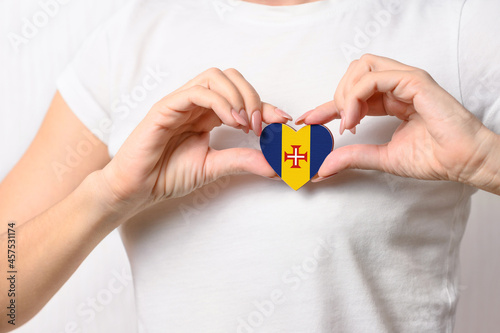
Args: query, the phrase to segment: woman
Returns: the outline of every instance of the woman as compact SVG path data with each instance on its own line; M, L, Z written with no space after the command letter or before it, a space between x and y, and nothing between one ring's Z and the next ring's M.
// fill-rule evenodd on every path
M476 35L490 31L488 13L496 12L482 3L457 1L408 3L331 1L182 2L136 1L127 6L91 37L58 82L59 91L34 142L21 161L0 185L2 219L17 221L18 244L31 244L19 250L19 322L25 322L42 307L104 236L119 225L133 271L140 331L166 331L251 332L255 331L432 332L452 330L456 300L457 250L467 217L472 185L498 194L499 139L451 96L462 100L482 120L494 128L499 94L492 90L474 101L475 78L498 60L494 40L478 52ZM373 169L435 182L407 179L376 171L343 171L333 179L292 192L284 183L269 181L277 176L256 147L263 123L286 122L294 116L299 124L323 123L340 118L340 132L349 129L358 134L336 136L336 149L323 164L316 182L347 168ZM477 12L482 13L482 28L472 28ZM369 52L388 57L366 56L354 62L349 61ZM25 190L28 186L38 199L28 200ZM385 144L381 146L353 145L359 143ZM389 114L397 117L364 117ZM418 67L426 70L444 89ZM485 58L478 65L476 54Z

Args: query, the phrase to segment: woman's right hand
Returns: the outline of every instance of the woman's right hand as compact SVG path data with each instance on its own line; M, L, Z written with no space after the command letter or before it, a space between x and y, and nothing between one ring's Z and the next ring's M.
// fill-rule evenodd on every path
M234 148L218 151L209 147L209 136L212 129L222 124L246 131L250 129L260 136L263 121L267 123L276 122L284 123L292 118L272 105L261 102L259 95L237 70L231 69L223 71L213 68L204 72L180 88L156 103L127 139L111 162L102 170L98 171L102 184L101 189L105 199L113 208L127 214L134 213L164 199L184 196L206 184L226 175L248 172L265 177L274 177L275 173L259 150L246 148Z
M92 135L71 111L58 93L35 139L21 160L0 184L0 220L15 224L18 247L15 269L21 272L16 293L17 325L22 325L35 315L52 297L102 239L123 222L143 209L164 199L182 196L225 175L248 172L267 177L276 175L259 150L244 148L235 148L217 151L208 146L211 129L222 124L246 131L250 129L260 136L262 122L284 122L289 119L280 110L261 101L254 88L234 69L223 71L211 68L156 103L125 141L111 162L103 142L98 142L85 158L71 169L58 161L67 161L68 149L78 145ZM0 248L6 248L11 242L5 228L0 234ZM63 181L59 180L53 165L61 165L65 168ZM0 333L13 329L5 320L0 325ZM8 302L7 292L0 295L0 305ZM0 290L7 290L9 281L4 280L0 282ZM0 269L8 270L1 260Z
M4 180L0 184L0 221L14 221L19 248L15 267L20 273L16 300L18 316L15 323L20 326L34 316L59 289L100 241L120 224L143 209L161 200L182 196L222 176L244 172L270 177L276 175L260 151L247 148L235 148L217 151L208 146L211 129L222 124L246 131L252 129L259 136L263 122L286 122L287 116L281 110L262 102L252 86L234 69L223 71L211 68L156 103L125 141L111 162L104 144L100 140L84 159L71 168L58 161L67 161L68 151L93 135L72 112L59 93L55 95L53 102L35 139L23 157ZM0 248L6 248L9 242L8 232L0 232ZM0 332L8 332L12 327L3 320L0 324ZM55 162L63 166L64 174L57 174L53 168ZM0 290L8 290L8 280L0 281ZM0 295L0 305L8 301L7 293ZM0 269L6 269L1 260Z

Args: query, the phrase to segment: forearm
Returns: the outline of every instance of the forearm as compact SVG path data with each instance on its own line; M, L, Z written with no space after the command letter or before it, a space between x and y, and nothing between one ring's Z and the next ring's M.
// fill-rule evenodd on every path
M67 197L43 213L21 225L15 231L16 256L15 261L15 268L17 278L15 295L16 313L16 327L7 323L7 317L3 313L0 325L0 332L5 332L15 328L32 318L49 300L67 280L85 258L106 235L119 225L124 216L119 216L103 201L98 188L99 179L95 174L91 174L84 180L80 186ZM0 298L2 307L5 311L8 302L7 297L8 281L4 277L0 281L1 290ZM0 235L0 248L6 251L8 244L8 238L6 233ZM6 260L2 259L2 272L12 271L7 266ZM7 232L7 221L2 221L5 228L2 232Z

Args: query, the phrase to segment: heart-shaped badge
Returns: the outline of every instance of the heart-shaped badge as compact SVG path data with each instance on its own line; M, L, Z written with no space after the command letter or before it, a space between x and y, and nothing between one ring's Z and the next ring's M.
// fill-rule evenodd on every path
M297 190L309 181L318 171L324 160L333 149L333 137L330 131L325 127L321 125L309 125L304 127L297 131L285 124L277 123L273 123L264 128L260 140L261 149L267 161L284 182L288 184L292 189Z

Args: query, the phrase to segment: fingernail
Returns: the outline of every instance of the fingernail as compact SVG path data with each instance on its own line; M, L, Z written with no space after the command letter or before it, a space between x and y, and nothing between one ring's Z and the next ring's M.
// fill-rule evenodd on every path
M292 116L282 110L278 108L275 108L275 113L291 121L292 120L293 120Z
M262 116L260 111L258 110L252 114L252 128L254 132L257 136L260 136L262 129Z
M344 111L340 111L341 120L340 127L339 132L340 130L340 135L342 135L345 130L345 116Z
M239 113L240 115L244 120L246 124L245 126L248 126L248 119L246 111L243 108Z
M316 183L326 180L330 178L331 178L337 174L336 172L335 174L329 175L331 176L323 177L319 177L319 176L316 178L311 179L311 182Z
M356 134L356 127L355 127L351 129L349 129L352 134Z
M231 111L233 117L239 124L243 126L247 126L248 124L244 118L238 113L234 110Z
M303 124L305 119L313 110L309 110L311 111L308 111L299 117L295 122L296 125L300 125Z

